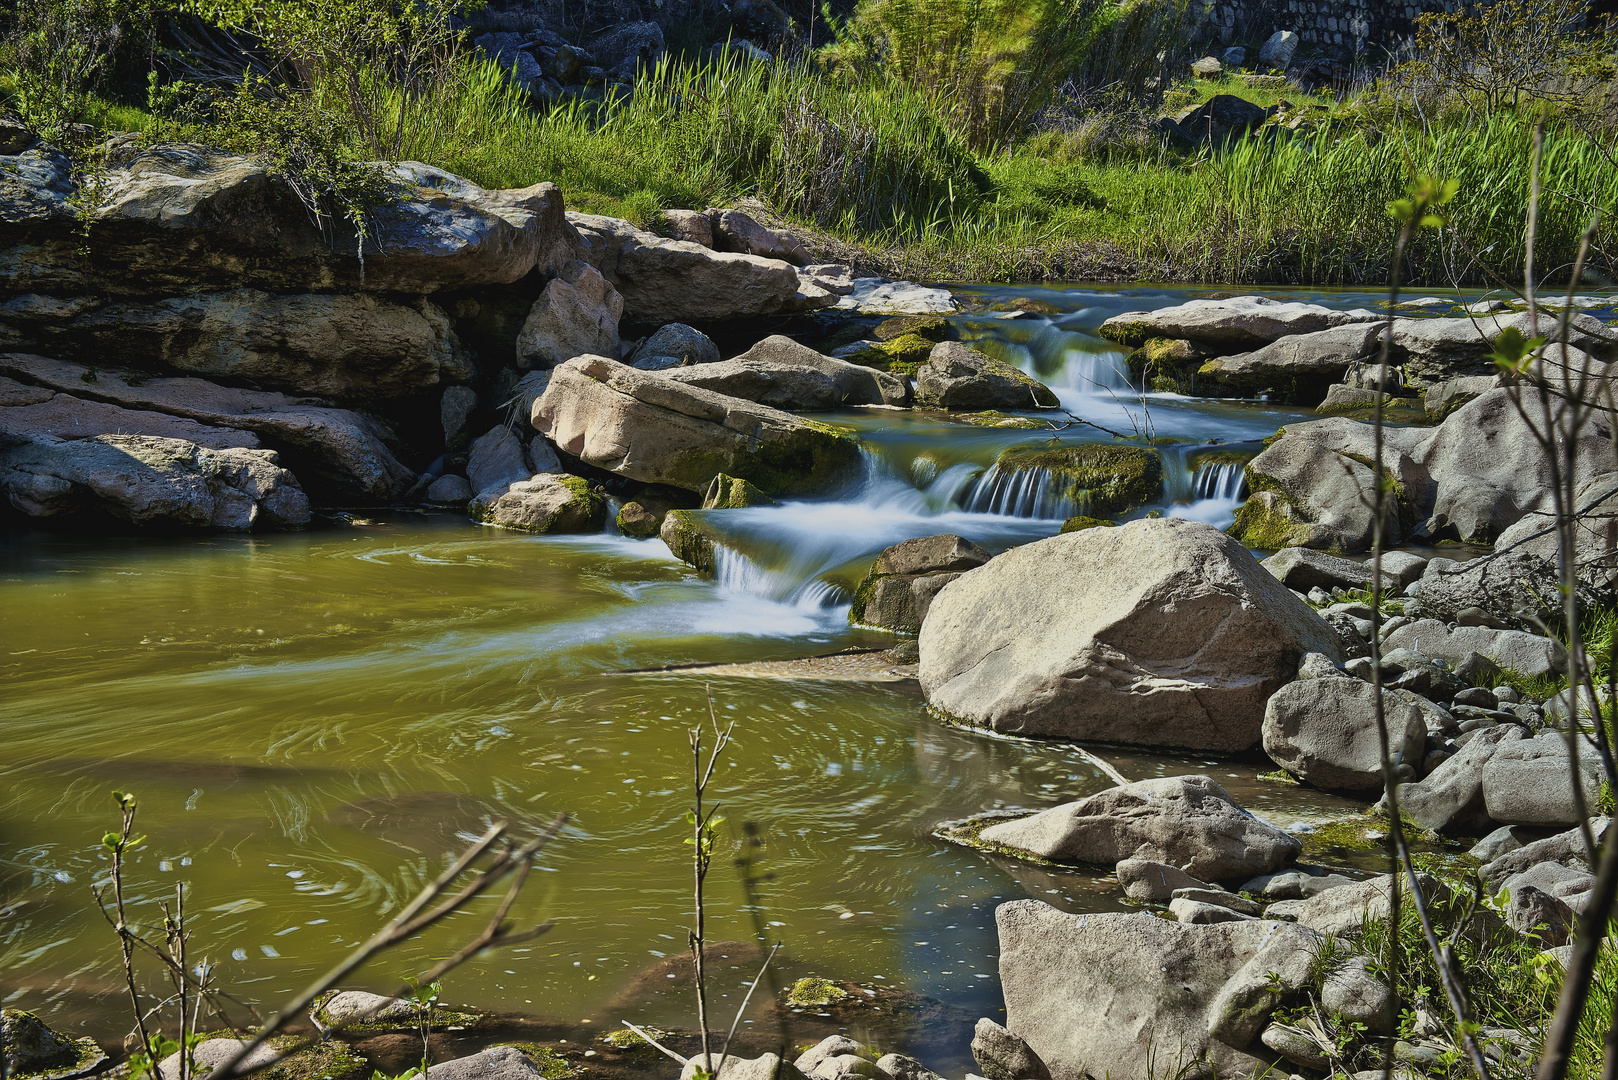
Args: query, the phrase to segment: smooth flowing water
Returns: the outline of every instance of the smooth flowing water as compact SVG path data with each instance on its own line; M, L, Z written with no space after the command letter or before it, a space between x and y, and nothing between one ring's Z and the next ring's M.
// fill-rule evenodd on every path
M1085 749L956 732L929 718L915 684L793 680L643 669L797 657L892 641L847 625L847 594L880 548L910 537L954 531L995 550L1054 534L1072 509L1032 472L1004 477L988 467L1009 446L1111 440L1094 426L1048 431L976 427L921 413L865 408L823 418L856 431L868 447L866 482L842 499L715 513L726 539L714 580L704 580L655 542L615 536L529 537L476 526L454 516L401 513L300 534L195 539L9 534L0 549L0 1001L41 1010L59 1024L115 1042L126 1026L114 935L94 906L101 834L116 823L111 788L137 793L145 842L130 864L131 906L143 922L185 881L194 948L238 997L272 1004L368 934L492 819L533 830L563 810L572 816L517 906L519 920L556 919L556 929L530 946L477 959L451 976L446 999L610 1028L623 1019L690 1026L690 1001L647 990L661 961L684 952L689 914L689 727L707 720L706 691L737 736L714 781L728 837L710 880L710 940L781 939L784 973L894 984L979 1015L998 1015L993 906L1029 894L1076 911L1117 907L1106 878L1006 866L929 838L936 822L1002 805L1040 806L1079 797L1114 783ZM1111 313L1183 301L1184 290L977 289L991 297L1035 296L1066 314L1027 321L961 315L963 335L1048 382L1077 417L1116 431L1148 430L1162 444L1168 477L1163 512L1228 525L1242 496L1239 458L1299 411L1134 392L1096 326ZM1261 764L1091 748L1127 778L1207 770L1255 811L1281 824L1325 818L1349 804L1254 778ZM485 906L390 954L355 982L386 991L466 938ZM963 1062L969 1027L918 1034L908 1048L940 1066ZM730 866L746 822L758 827L756 904ZM727 1017L749 973L725 969L716 1010ZM1375 297L1339 293L1311 299L1354 307Z

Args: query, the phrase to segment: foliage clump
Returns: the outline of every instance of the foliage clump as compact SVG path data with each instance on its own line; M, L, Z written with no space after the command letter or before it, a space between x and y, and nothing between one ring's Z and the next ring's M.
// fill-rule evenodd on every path
M786 1004L796 1007L824 1007L837 1004L848 999L850 995L835 983L822 978L809 977L798 980L789 990L786 996Z

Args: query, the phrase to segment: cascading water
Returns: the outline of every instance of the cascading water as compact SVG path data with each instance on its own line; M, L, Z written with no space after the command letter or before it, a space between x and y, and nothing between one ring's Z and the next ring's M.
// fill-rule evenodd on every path
M1201 466L1196 472L1193 483L1195 498L1201 500L1214 499L1237 503L1241 501L1245 480L1245 466L1240 463L1213 463Z
M974 485L962 501L963 508L969 512L1035 519L1061 521L1083 512L1076 500L1059 493L1057 477L1048 469L1037 468L1002 471L998 464L990 467Z

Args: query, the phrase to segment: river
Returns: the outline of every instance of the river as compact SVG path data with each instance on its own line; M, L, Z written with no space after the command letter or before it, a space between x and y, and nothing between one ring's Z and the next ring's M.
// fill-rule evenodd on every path
M533 944L473 961L449 977L445 999L611 1029L622 1019L690 1026L690 1002L630 986L638 974L683 950L689 917L689 727L707 721L707 694L736 735L713 784L727 820L710 884L709 940L754 938L755 917L783 944L783 972L897 985L976 1015L1000 1015L992 908L1028 894L1076 911L1118 908L1106 876L1009 868L928 836L936 822L998 806L1042 806L1083 796L1113 783L1084 749L952 731L928 717L915 685L633 671L667 665L782 659L892 641L848 625L848 592L878 549L909 537L954 531L995 550L1054 534L1071 509L1040 486L981 473L1007 445L1108 440L1082 424L1054 432L967 426L920 414L865 408L821 417L857 432L868 447L865 484L842 500L719 512L727 538L717 581L701 579L657 542L615 536L531 537L474 525L456 515L392 511L295 534L186 538L10 533L0 547L0 998L106 1040L126 1027L114 935L93 905L101 834L116 823L111 788L135 792L145 841L130 865L131 905L145 922L184 880L194 945L238 997L272 1003L360 940L444 864L445 855L498 817L530 830L563 810L571 815L514 912L520 920L555 919L555 930ZM963 290L992 299L1030 295L1064 312L1046 319L958 316L965 337L1047 381L1074 415L1113 430L1147 429L1165 444L1170 477L1165 513L1229 525L1242 495L1239 463L1301 410L1134 392L1122 374L1122 356L1093 332L1111 313L1184 301L1191 289L1016 288ZM1351 803L1255 778L1268 763L1090 748L1129 779L1206 770L1253 810L1283 826L1330 818ZM482 908L391 954L354 982L385 991L472 932ZM918 1035L905 1047L937 1067L963 1066L968 1029ZM756 913L731 865L745 822L760 830ZM1345 307L1375 303L1373 294L1311 293L1305 298ZM722 1015L751 973L721 972ZM1224 460L1199 465L1197 451L1215 442Z

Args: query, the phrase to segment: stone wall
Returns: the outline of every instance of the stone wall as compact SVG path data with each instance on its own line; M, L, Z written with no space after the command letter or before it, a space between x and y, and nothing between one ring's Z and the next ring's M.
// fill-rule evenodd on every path
M1218 41L1259 43L1277 30L1294 30L1305 44L1346 56L1373 54L1378 59L1384 50L1394 48L1413 33L1413 19L1426 10L1452 10L1459 6L1459 0L1210 0L1206 27L1208 36Z

